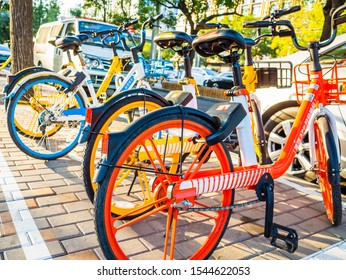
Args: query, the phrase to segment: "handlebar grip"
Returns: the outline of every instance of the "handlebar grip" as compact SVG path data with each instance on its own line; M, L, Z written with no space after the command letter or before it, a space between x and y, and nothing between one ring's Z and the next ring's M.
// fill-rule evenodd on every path
M217 27L217 24L213 23L200 23L196 25L197 29L213 29Z
M278 36L281 37L291 37L293 34L292 30L286 29L288 30L281 30L278 32Z
M332 17L333 23L332 21L333 28L337 26L338 25L342 24L346 22L346 15L341 15L346 9L346 3L338 8L333 12Z
M339 17L334 20L334 25L338 25L342 24L346 22L346 15L343 15Z
M285 15L296 12L301 10L301 8L298 4L298 6L294 6L287 9L285 9L278 12L280 12L280 16L278 17Z
M138 23L139 21L140 20L136 19L130 22L128 22L123 25L125 29L130 26Z
M153 23L157 21L162 19L164 16L163 14L160 14L154 17L153 18Z
M203 29L213 29L218 28L216 29L223 28L228 28L230 27L226 24L216 23L198 23L196 26L196 27L198 30Z
M257 21L253 22L244 22L243 24L243 28L265 28L273 25L273 23L268 21Z

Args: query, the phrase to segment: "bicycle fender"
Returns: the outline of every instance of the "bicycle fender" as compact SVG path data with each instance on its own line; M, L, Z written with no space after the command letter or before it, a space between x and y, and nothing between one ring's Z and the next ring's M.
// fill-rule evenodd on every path
M216 129L220 126L219 122L211 116L203 112L193 108L188 107L184 107L180 105L165 107L150 112L141 118L135 121L128 126L122 131L109 133L108 146L108 154L101 159L95 171L93 182L100 184L104 179L106 175L109 168L114 168L115 162L115 158L119 149L124 146L127 139L129 135L141 128L146 126L146 123L164 116L169 115L179 116L180 115L187 115L189 114L201 118L209 123Z
M327 116L323 117L319 117L317 120L319 128L321 129L322 135L326 135L322 138L323 144L326 148L325 153L326 151L328 170L333 170L332 172L328 172L328 180L330 184L339 184L340 182L340 178L339 176L335 176L336 174L340 174L340 159L339 161L340 156L336 147L339 144L335 142L335 139L332 132L332 131L329 118ZM324 117L326 120L326 122L321 121ZM334 142L335 145L331 145L333 144L330 142Z
M93 108L92 109L91 123L89 128L89 132L93 131L94 128L98 121L102 116L108 110L116 103L126 98L128 98L132 96L136 96L140 95L149 96L155 99L156 99L166 106L168 106L172 105L170 102L163 97L157 93L147 89L142 88L138 89L133 89L122 92L109 99L108 101L101 106ZM86 141L90 138L88 137L87 137L85 141Z
M229 136L246 116L246 112L241 103L231 102L224 102L220 103L216 103L207 111L207 113L215 118L219 121L220 125L219 129L212 134L206 137L206 141L209 146L214 145L222 141Z
M112 102L113 99L117 99L117 100L133 95L146 95L151 96L158 99L163 102L165 102L168 106L169 104L169 103L164 97L157 93L151 90L144 88L133 88L135 89L126 90L114 95L107 101L104 105L110 102Z
M21 79L30 74L43 71L52 71L46 68L40 67L30 67L22 70L13 75L8 75L8 79L7 77L8 82L5 86L3 90L3 94L6 96L2 98L4 99L2 100L10 99L10 97L8 97L9 94L15 86Z
M126 132L122 131L117 132L109 133L108 148L108 155L101 158L95 169L94 177L93 178L92 182L100 184L102 182L106 175L108 170L112 165L112 161L110 160L109 159L118 148L118 147L121 147L121 143L126 139ZM119 145L120 142L120 146Z
M200 118L204 120L217 130L219 128L220 124L216 119L206 113L194 108L186 107L179 105L175 105L161 108L150 112L139 119L135 121L126 127L123 131L110 133L109 134L108 150L107 161L111 166L113 162L118 150L123 146L128 138L128 136L142 128L146 126L146 123L150 122L156 119L159 119L167 115L173 115L179 117L179 116L190 115Z

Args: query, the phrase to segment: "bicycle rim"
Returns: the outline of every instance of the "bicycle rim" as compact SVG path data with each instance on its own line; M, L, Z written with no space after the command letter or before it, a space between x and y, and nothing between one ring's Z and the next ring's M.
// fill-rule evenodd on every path
M209 210L186 212L171 206L173 202L167 193L170 185L180 183L185 179L177 174L182 174L191 179L201 173L208 174L230 171L230 161L228 152L222 143L209 148L202 139L211 133L207 125L199 120L184 120L184 137L177 136L181 130L181 120L173 120L174 116L165 120L155 121L146 125L139 134L132 134L116 157L114 164L124 168L115 168L110 171L106 179L98 189L95 206L95 220L98 237L105 256L110 259L207 259L219 243L226 228L231 214L231 210L213 211ZM193 204L197 207L204 208L218 206L226 206L233 204L233 191L225 191L216 193L203 194L197 197ZM114 215L114 207L119 201L124 204L136 204L135 210L120 217ZM149 192L144 192L150 202L145 205L141 205L143 198L137 203L135 196L128 197L128 189L132 188L131 192L134 193L134 188L138 188L137 196L143 192L143 187L146 183L149 187ZM151 206L154 208L140 216L127 222L126 217ZM195 135L199 135L201 142L194 143L191 139ZM134 172L141 173L134 182ZM156 139L160 133L162 138Z
M112 106L113 113L109 115L107 114L100 118L98 122L98 128L95 128L95 132L91 137L91 139L87 142L83 156L83 162L82 164L84 184L89 198L93 201L95 192L97 187L97 183L92 183L92 179L94 175L96 166L101 156L101 141L102 137L105 133L118 131L125 128L130 122L147 113L162 107L161 103L159 104L152 101L141 101L131 102L130 98L124 99L125 103L121 102ZM118 213L123 211L119 209Z
M323 133L316 121L314 125L316 139L315 142L316 153L317 167L317 173L320 187L326 212L328 218L332 224L336 225L340 224L341 220L342 213L341 202L341 194L340 185L337 180L331 183L328 176L329 172L333 172L330 167L328 167L328 163L329 157L325 141L335 141L330 138L323 141ZM336 164L332 169L338 170L338 166ZM329 137L326 134L325 137Z
M69 98L64 92L70 84L65 81L56 77L44 77L34 79L24 85L17 93L11 101L8 111L7 120L9 131L13 140L20 149L25 153L35 158L47 160L55 159L68 153L77 145L82 126L84 122L84 103L78 92L73 96ZM77 114L80 114L77 119Z

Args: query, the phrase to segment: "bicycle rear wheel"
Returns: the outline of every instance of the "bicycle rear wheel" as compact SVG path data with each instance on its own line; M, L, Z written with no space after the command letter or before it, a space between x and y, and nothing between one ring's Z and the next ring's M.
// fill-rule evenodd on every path
M319 185L321 189L323 200L327 216L331 223L336 226L340 224L342 219L342 203L341 198L340 175L340 165L338 161L339 156L338 155L335 140L330 126L327 117L324 116L319 118L314 124L315 136L316 159L317 165L317 172Z
M65 90L69 87L70 83L65 80L55 76L49 76L31 79L20 88L10 102L7 113L7 125L12 139L19 149L30 156L38 159L49 160L55 159L65 155L73 149L78 143L78 138L84 123L85 109L84 100L81 93L77 92L71 96L65 95Z
M176 208L174 202L169 193L173 185L180 184L185 180L207 175L229 172L232 168L229 154L224 144L220 143L210 147L204 141L205 137L211 134L216 128L206 121L191 115L184 115L184 122L173 108L164 108L149 114L136 123L141 124L134 128L130 126L123 141L119 143L111 165L117 167L108 169L104 179L98 188L95 203L95 225L101 248L107 259L207 259L212 253L220 241L227 226L232 210L222 210L208 208L218 206L228 206L233 204L234 192L230 190L197 195L194 199L194 205L199 208L190 212ZM129 205L134 211L115 214L115 209L118 204L125 206ZM126 220L127 216L140 213L137 218ZM128 196L129 189L137 195ZM159 114L160 118L152 117L155 113ZM154 208L147 212L146 210L150 207ZM144 199L149 202L143 204ZM189 204L186 200L187 209Z
M101 116L96 125L90 138L86 144L82 158L82 175L86 191L89 198L93 203L94 199L94 194L96 190L97 184L91 182L95 172L95 168L101 156L101 141L102 137L105 133L114 132L124 129L131 122L140 117L148 112L164 107L164 103L158 99L150 96L140 95L134 95L122 99L115 103Z

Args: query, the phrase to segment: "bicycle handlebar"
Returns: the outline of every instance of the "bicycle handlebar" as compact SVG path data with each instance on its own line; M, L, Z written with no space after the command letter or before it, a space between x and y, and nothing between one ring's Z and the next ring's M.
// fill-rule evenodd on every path
M308 47L300 45L296 37L295 31L293 26L290 21L286 20L275 21L277 18L290 13L295 12L300 10L300 6L295 6L288 9L275 11L271 16L267 16L263 19L259 21L251 22L247 22L243 23L243 28L258 28L258 29L271 27L272 29L271 36L275 36L284 37L290 36L295 47L299 50L308 50ZM319 47L324 47L328 45L333 42L336 36L337 26L341 24L346 22L346 15L341 15L346 9L346 4L336 9L332 15L331 19L332 23L332 30L331 35L329 39L319 43ZM281 30L277 30L277 27L287 27L287 29Z
M285 15L287 15L301 10L301 8L298 4L298 6L294 6L286 9L280 10L275 10L273 13L262 18L262 20L273 19L277 19Z
M152 28L154 27L154 23L159 20L163 18L164 15L163 14L159 14L154 17L150 17L142 24L141 31L141 40L140 44L135 47L135 50L140 51L142 51L146 40L146 32L145 30L147 25L149 25L150 28Z
M196 29L198 30L205 29L213 29L217 28L216 29L224 28L228 28L230 27L226 24L216 23L199 23L196 25Z

